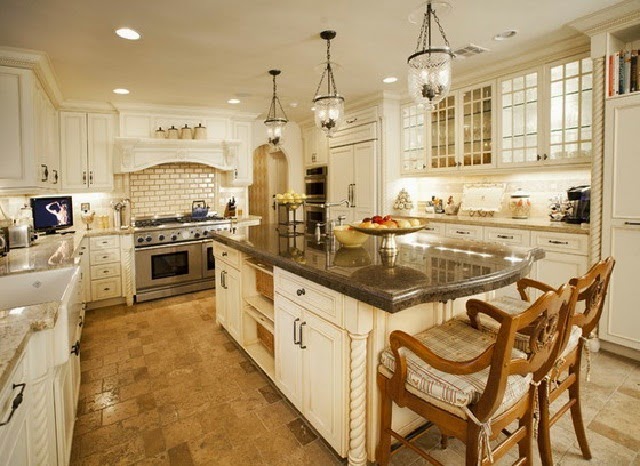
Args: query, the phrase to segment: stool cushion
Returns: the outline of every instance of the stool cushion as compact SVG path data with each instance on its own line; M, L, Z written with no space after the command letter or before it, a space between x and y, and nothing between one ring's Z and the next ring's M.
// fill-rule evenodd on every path
M525 311L532 304L521 299L507 296L503 296L487 302L509 314L518 314ZM567 345L561 356L561 358L566 356L576 348L580 337L583 331L578 326L573 326L570 335ZM498 331L500 327L499 323L485 314L479 314L479 320L480 328L495 335ZM522 352L529 353L529 336L517 333L514 346Z
M465 416L461 408L479 400L486 386L490 368L468 375L455 375L436 370L405 348L400 348L407 359L407 390L429 402L460 416ZM455 361L467 361L475 358L495 342L495 336L490 333L477 330L462 320L455 319L417 334L413 336L440 357ZM527 393L532 376L508 376L503 402L495 415L499 415L518 401ZM395 368L395 358L390 347L386 347L381 354L379 371L387 377L391 377ZM515 348L512 352L512 359L525 359L526 355Z

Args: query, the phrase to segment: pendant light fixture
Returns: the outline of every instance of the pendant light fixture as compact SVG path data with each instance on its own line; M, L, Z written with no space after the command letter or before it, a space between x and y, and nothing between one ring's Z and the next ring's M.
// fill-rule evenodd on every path
M281 105L277 92L276 76L277 76L282 72L279 70L270 70L269 73L273 79L273 93L270 108L264 123L267 129L268 143L277 148L283 141L283 135L287 122L288 122L287 117ZM277 108L280 108L281 117L278 117L277 112Z
M432 110L449 93L451 82L451 60L454 55L451 51L448 40L433 7L432 0L427 0L422 27L418 39L415 53L408 57L408 86L410 94L418 104L423 104L427 110ZM432 47L432 18L437 25L445 46Z
M344 115L344 98L338 94L336 86L331 62L330 51L330 41L336 37L336 31L324 31L319 34L322 39L327 41L327 62L313 100L313 107L316 126L323 130L329 137L333 136ZM326 75L327 81L326 94L322 95L319 93Z

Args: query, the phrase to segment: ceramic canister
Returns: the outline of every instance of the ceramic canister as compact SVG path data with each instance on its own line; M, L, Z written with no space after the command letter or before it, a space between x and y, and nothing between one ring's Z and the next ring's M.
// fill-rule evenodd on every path
M525 219L529 218L530 210L531 208L530 195L519 190L512 194L511 193L509 206L512 214L512 218L517 219Z
M177 128L174 127L176 126L171 126L167 131L167 135L168 139L178 139L178 134L179 132Z
M207 128L202 126L201 122L197 127L194 127L193 139L197 139L202 140L207 139Z
M183 139L191 139L193 138L193 134L192 129L186 123L183 128L181 128L180 134L180 138Z
M159 139L163 139L167 137L167 133L160 127L155 131L154 136L154 137Z

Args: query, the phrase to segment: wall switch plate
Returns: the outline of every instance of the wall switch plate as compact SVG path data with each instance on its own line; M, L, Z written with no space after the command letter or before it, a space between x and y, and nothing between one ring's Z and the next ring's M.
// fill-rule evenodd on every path
M86 202L88 203L81 203L81 210L86 211L90 210L90 203Z

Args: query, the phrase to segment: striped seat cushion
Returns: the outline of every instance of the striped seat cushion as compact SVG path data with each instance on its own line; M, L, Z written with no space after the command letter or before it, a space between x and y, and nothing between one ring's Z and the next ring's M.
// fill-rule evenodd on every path
M489 303L509 314L517 314L525 311L531 304L520 299L506 296L489 301ZM564 357L575 349L582 334L582 330L578 326L573 326L570 335L567 345L561 356ZM499 323L485 314L479 314L479 319L480 328L495 335L498 331L500 327ZM529 353L529 336L516 333L515 347L521 351Z
M485 389L489 373L489 368L469 375L454 375L436 370L405 348L400 348L407 359L407 390L434 404L455 414L464 416L463 407L478 401ZM414 337L440 357L455 361L467 361L476 357L495 341L495 337L489 333L474 329L467 323L461 320L452 320L444 324L416 334ZM499 415L514 404L525 395L530 386L531 374L524 377L514 375L508 378L503 402L496 414ZM395 369L395 357L388 346L381 352L379 371L387 377L391 377ZM512 353L513 359L523 359L527 356L515 348Z

